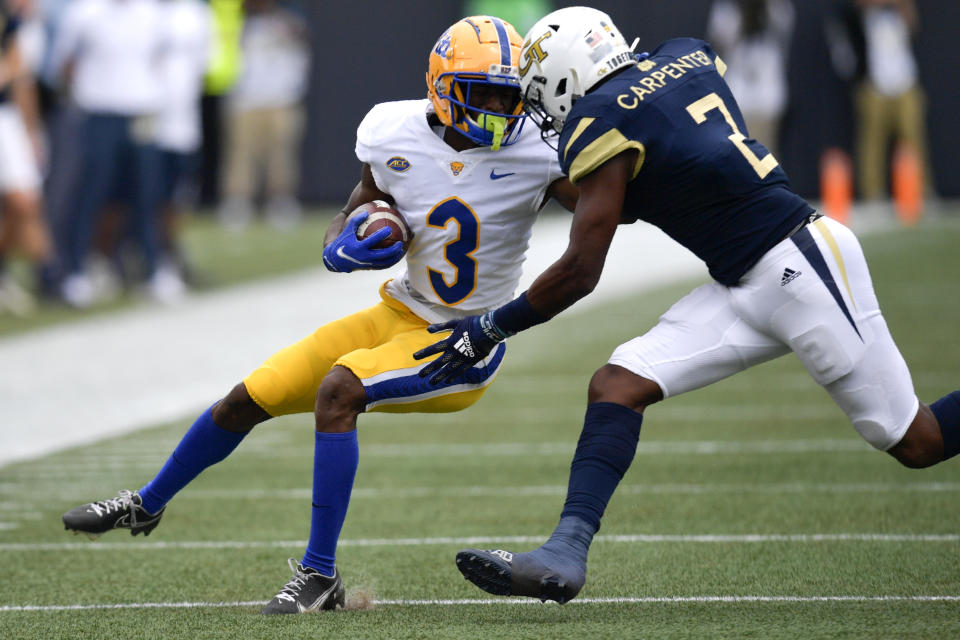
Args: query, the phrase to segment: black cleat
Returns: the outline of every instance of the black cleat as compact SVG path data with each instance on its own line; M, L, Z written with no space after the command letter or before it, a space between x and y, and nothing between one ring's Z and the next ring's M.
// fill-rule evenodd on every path
M165 509L155 514L150 514L141 507L142 502L139 493L121 490L116 498L89 503L73 508L64 514L62 518L66 530L72 530L76 533L86 533L92 540L112 529L129 529L134 536L142 533L146 536L157 526Z
M583 586L584 578L580 576L569 578L561 575L532 558L529 553L516 554L502 550L482 550L469 549L458 552L456 559L457 566L466 579L488 593L504 596L523 596L536 598L542 601L552 600L562 604L574 598Z
M339 571L335 569L333 576L325 576L312 568L303 566L292 558L287 561L293 575L283 588L262 610L261 614L288 614L311 613L323 610L332 610L345 607L345 589Z

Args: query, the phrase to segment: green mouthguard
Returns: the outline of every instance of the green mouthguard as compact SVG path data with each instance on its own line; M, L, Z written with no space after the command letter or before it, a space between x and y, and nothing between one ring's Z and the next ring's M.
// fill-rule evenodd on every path
M502 116L495 116L484 114L483 119L483 125L485 130L490 131L493 135L491 149L495 151L499 150L504 134L506 127L506 118Z

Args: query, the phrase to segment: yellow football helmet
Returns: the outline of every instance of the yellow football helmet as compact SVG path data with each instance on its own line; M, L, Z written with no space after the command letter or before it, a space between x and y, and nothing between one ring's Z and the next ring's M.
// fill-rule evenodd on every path
M426 78L428 92L437 116L444 125L455 128L473 142L496 150L517 140L525 118L519 95L518 60L523 41L513 26L501 19L490 16L474 16L460 20L449 28L439 39L430 54ZM471 90L480 85L516 91L516 97L507 113L490 111L471 105Z

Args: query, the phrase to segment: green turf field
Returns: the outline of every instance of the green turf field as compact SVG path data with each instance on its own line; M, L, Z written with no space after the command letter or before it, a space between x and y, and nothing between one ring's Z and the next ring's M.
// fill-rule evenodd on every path
M587 584L576 601L563 606L492 598L461 579L452 558L465 545L529 550L550 532L559 513L590 376L616 345L648 328L689 284L571 315L511 339L511 355L501 377L477 407L449 416L363 416L360 429L361 463L338 558L354 610L279 619L256 614L289 577L285 558L301 556L308 528L313 437L311 416L281 419L257 428L229 460L209 470L172 502L159 528L148 538L111 533L95 544L62 531L61 512L81 502L113 495L119 487L137 488L152 476L189 424L182 421L0 470L0 638L669 638L960 638L960 464L956 460L926 471L909 471L863 443L828 398L790 356L648 410L636 459L611 505L592 553ZM920 228L870 236L863 241L888 323L912 369L918 394L928 402L960 386L960 308L956 280L960 267L960 225L929 222Z

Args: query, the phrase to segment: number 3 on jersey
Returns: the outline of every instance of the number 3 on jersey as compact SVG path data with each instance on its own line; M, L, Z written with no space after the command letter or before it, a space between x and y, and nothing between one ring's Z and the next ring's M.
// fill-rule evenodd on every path
M745 143L746 137L740 132L734 119L720 96L714 92L688 105L686 109L697 125L705 123L708 111L718 109L734 133L727 137L737 148L762 180L779 164L773 155L769 153L761 160L756 155Z
M472 294L476 286L478 266L476 261L472 256L479 246L479 221L473 210L457 197L452 197L437 204L426 216L427 227L445 229L451 222L457 225L457 238L445 245L444 254L446 261L456 269L452 282L448 283L443 273L428 267L429 276L432 287L442 301L449 305L457 305Z

